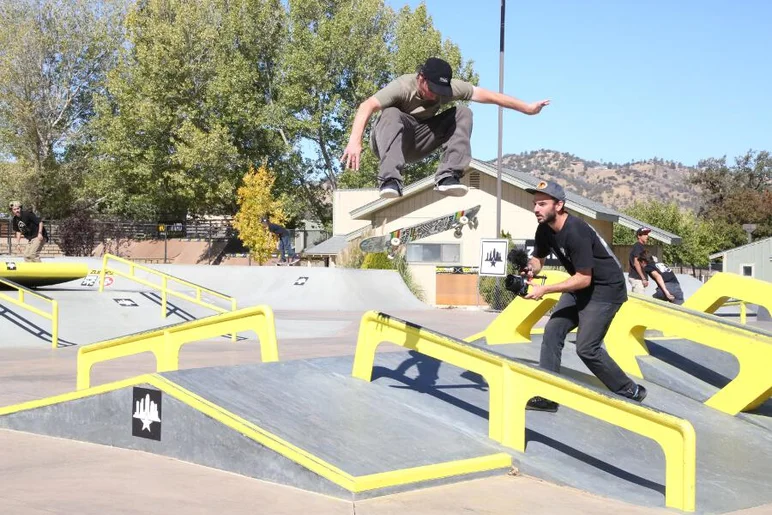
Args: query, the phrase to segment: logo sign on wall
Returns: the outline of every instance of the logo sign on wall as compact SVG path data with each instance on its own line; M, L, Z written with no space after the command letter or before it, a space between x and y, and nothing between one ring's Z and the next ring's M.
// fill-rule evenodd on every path
M162 392L158 390L147 389L138 387L133 387L132 420L132 436L161 441L162 399Z
M479 276L495 276L502 277L506 276L507 264L506 258L508 251L508 240L504 239L481 239L481 260L479 270Z

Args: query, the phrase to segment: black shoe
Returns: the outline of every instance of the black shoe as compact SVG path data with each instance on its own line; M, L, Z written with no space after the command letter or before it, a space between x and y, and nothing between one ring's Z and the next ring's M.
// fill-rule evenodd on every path
M453 176L449 176L442 179L437 183L435 189L441 193L451 196L465 196L469 189L459 181L459 179Z
M529 400L526 405L526 409L529 410L551 412L556 412L559 406L556 402L550 401L541 397L537 396Z
M402 185L400 181L394 178L385 180L380 187L380 198L397 198L402 196Z
M636 384L635 386L619 393L623 396L638 402L642 402L647 395L647 391L644 386Z

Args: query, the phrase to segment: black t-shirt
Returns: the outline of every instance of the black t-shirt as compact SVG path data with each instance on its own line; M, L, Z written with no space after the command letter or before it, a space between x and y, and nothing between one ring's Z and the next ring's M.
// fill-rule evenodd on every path
M577 269L592 269L592 282L587 288L574 292L579 299L613 303L624 303L627 299L627 292L622 268L611 250L606 243L589 224L579 218L569 214L561 230L556 233L546 224L540 224L536 230L534 256L538 258L544 258L553 252L570 275L575 275Z
M636 258L645 248L641 242L637 241L631 250L629 258L629 278L634 279L642 280L643 278L639 276L639 275L635 267Z
M289 233L286 228L278 224L273 223L269 223L268 225L269 231L281 237L289 236Z
M20 216L14 216L12 220L12 225L14 232L20 232L26 239L31 240L37 237L39 229L40 219L31 211L21 211ZM47 231L44 225L43 232L43 236L47 238Z
M676 276L669 267L662 263L648 263L644 269L644 272L653 278L652 272L656 271L660 274L662 278L665 283L679 283Z

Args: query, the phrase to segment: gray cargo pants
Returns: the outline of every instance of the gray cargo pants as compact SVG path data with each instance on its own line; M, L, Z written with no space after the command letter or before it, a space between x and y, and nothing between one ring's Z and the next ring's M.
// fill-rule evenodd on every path
M610 357L601 344L615 315L622 305L592 301L577 304L576 296L570 293L563 293L560 298L545 328L540 355L540 368L559 373L560 369L562 352L567 334L575 328L579 328L576 340L576 353L594 375L612 392L617 393L634 388L635 384Z
M471 160L471 137L473 117L472 112L468 107L459 105L448 109L437 115L424 121L420 121L394 107L384 109L372 131L370 141L371 149L380 160L378 179L379 185L392 178L402 181L401 171L407 163L417 162L441 146L445 148L435 176L435 183L448 176L462 177Z

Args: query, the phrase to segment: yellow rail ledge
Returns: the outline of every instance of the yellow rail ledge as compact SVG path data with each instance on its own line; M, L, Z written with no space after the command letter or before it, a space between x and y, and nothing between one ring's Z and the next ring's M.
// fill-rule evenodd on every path
M0 299L4 300L51 321L52 326L51 333L51 344L53 349L58 349L58 334L59 310L58 301L29 289L13 281L0 278L1 283L17 291L16 298L1 292L0 293ZM51 306L51 312L49 313L27 303L25 296L31 296L43 300Z
M763 306L772 314L772 283L730 273L716 273L698 289L695 293L685 300L683 307L708 313L713 313L730 299L737 299L744 302Z
M649 355L643 335L646 329L660 330L668 335L682 338L732 354L739 361L739 372L733 380L704 403L706 405L734 416L739 412L756 408L772 395L772 333L728 321L712 315L698 312L637 294L630 294L629 298L616 315L605 338L606 347L611 357L629 374L642 377L636 356Z
M216 337L230 332L234 335L244 331L253 331L258 336L261 348L261 357L263 362L278 361L278 350L274 314L269 306L263 305L212 316L167 327L133 334L82 347L78 350L77 365L77 390L90 388L91 368L97 363L150 351L156 356L157 372L178 370L180 349L184 344L205 339Z
M220 313L227 312L227 309L202 300L202 294L204 293L228 302L232 311L236 311L236 299L221 293L142 265L137 264L129 260L110 254L104 254L102 268L100 272L99 292L103 292L105 277L107 272L130 279L140 284L159 290L161 294L161 301L162 317L167 317L167 299L169 295L188 301ZM136 277L134 273L137 269L160 278L160 284L149 281ZM195 297L169 288L169 282L193 289L195 293ZM109 266L110 260L129 266L129 273Z
M696 456L696 439L693 426L686 420L597 392L566 379L469 345L463 342L375 311L368 311L361 320L352 375L366 381L371 381L376 349L381 342L388 341L439 360L482 375L488 383L490 395L489 424L489 437L521 452L525 452L525 405L530 398L537 395L546 397L570 408L652 439L662 447L666 460L666 483L665 502L667 506L685 511L695 511Z

